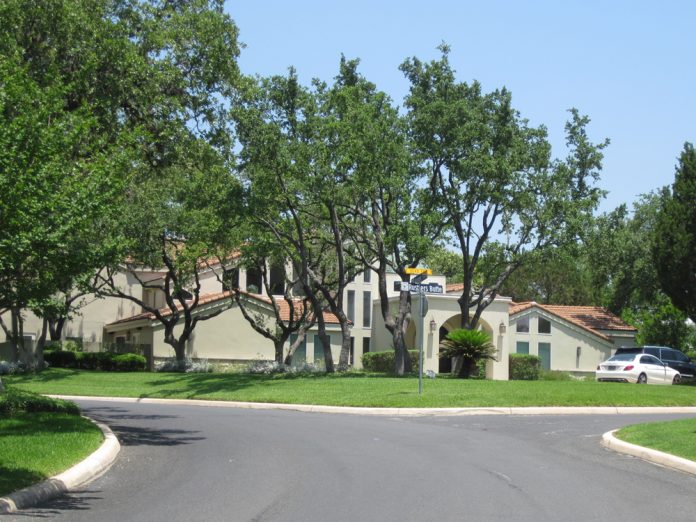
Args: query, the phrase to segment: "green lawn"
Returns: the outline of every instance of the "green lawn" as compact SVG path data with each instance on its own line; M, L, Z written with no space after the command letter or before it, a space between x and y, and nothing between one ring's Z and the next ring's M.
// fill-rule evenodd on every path
M658 423L639 424L623 428L615 434L620 439L630 443L654 449L692 460L696 461L696 419L691 418L682 420Z
M101 430L88 420L76 415L52 412L30 413L22 412L10 417L0 417L0 497L7 494L35 483L66 470L89 455L99 447L103 438Z
M134 373L116 373L61 369L50 369L40 373L6 377L7 383L16 388L46 394L95 396L176 398L326 405L378 407L446 407L567 406L696 406L696 391L693 386L642 386L627 384L568 381L502 381L464 380L440 377L434 380L424 379L424 395L419 398L417 377L396 378L358 373L301 376L281 375Z

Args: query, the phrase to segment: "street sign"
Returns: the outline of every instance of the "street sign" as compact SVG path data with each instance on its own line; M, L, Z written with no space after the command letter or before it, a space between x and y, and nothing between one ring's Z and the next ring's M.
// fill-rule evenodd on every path
M419 284L423 282L427 277L427 274L422 273L424 274L415 275L417 276L410 278L410 284Z
M444 294L444 289L441 285L437 283L433 283L417 284L398 281L394 281L394 291L397 292L404 291L408 291L414 293L439 294Z
M428 268L412 268L409 267L405 268L405 273L413 275L417 274L421 274L432 275L432 270Z

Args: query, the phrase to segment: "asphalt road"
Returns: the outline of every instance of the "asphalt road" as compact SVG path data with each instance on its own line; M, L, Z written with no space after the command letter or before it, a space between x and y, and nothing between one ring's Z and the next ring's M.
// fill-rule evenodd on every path
M123 445L115 466L81 491L6 518L19 520L122 521L428 521L524 521L653 520L696 521L696 477L669 470L603 449L599 443L602 432L636 422L685 417L677 415L621 415L409 417L379 417L206 407L79 401L86 414L109 424Z

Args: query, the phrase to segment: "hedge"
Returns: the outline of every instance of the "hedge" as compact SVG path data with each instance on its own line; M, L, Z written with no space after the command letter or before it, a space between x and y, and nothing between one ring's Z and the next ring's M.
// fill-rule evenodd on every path
M541 361L540 357L534 355L520 354L510 354L509 359L509 376L510 380L539 380Z
M362 364L365 371L380 373L394 373L395 353L393 349L392 350L373 352L369 352L362 355ZM418 371L418 364L419 350L408 350L412 364L412 371Z
M146 367L147 361L145 357L137 354L128 354L117 355L113 357L114 369L117 371L144 371Z
M60 350L48 350L44 352L44 359L51 367L76 368L90 370L115 371L144 371L147 365L147 361L145 357L135 354L126 354L118 355L111 352L76 352Z
M77 415L81 412L75 403L68 401L46 397L35 393L8 388L5 392L0 393L0 416L12 416L18 413L25 412L49 412L64 413Z
M77 352L58 350L44 350L44 360L52 367L73 368L77 368Z

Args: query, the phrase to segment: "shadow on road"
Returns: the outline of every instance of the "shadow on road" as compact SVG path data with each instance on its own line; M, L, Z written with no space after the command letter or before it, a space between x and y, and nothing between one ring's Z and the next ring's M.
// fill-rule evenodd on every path
M26 519L32 520L41 519L52 519L64 511L81 511L90 510L92 502L103 499L99 495L102 491L90 490L84 490L66 494L51 500L34 508L30 508L12 513L13 520Z
M181 429L138 426L130 425L126 422L117 422L121 421L154 421L180 418L175 415L147 414L134 414L122 408L114 407L91 407L83 409L83 413L96 420L107 424L114 433L122 446L137 446L141 445L162 446L172 446L186 444L206 439L201 436L195 436L199 431Z

